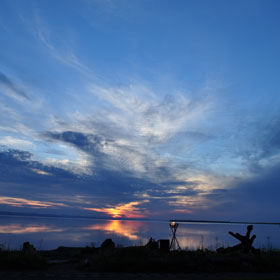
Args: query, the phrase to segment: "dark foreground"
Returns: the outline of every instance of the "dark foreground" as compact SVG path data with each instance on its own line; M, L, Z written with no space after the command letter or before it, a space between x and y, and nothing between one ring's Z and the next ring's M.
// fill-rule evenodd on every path
M225 279L280 279L280 251L272 251L260 252L257 254L237 252L231 253L226 252L222 253L208 250L186 251L160 252L162 251L144 247L108 248L107 249L86 247L88 248L74 248L60 247L56 250L27 252L19 251L4 251L0 252L0 279L114 279Z
M168 280L204 280L202 279L211 280L279 280L280 278L280 273L264 273L260 274L252 273L219 273L215 274L199 273L180 273L176 274L164 273L114 273L74 271L74 272L65 269L62 271L54 270L42 271L10 271L0 272L0 279L15 280L33 280L38 279L42 280L57 279L73 280L84 279L109 280Z

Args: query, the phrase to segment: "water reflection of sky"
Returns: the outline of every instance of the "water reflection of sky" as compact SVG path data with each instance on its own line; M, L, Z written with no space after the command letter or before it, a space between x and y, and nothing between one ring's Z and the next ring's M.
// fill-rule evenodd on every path
M61 246L83 246L92 245L99 246L107 238L112 238L117 245L125 245L123 246L145 244L150 237L157 239L171 239L171 233L168 222L136 221L102 220L78 219L59 218L17 217L0 216L0 244L7 248L20 248L23 242L28 241L35 245L39 249L52 249ZM177 235L178 240L182 248L186 248L195 249L201 247L213 249L222 246L236 245L238 241L229 235L228 231L238 232L242 234L246 234L246 225L233 225L229 224L225 225L217 224L179 224ZM280 241L279 239L280 227L271 225L255 225L253 232L257 237L254 243L255 247L266 247L270 246L280 249Z
M30 233L49 232L60 232L65 231L61 228L54 228L43 225L35 224L33 224L25 226L20 224L10 224L8 225L0 225L0 234L21 234Z

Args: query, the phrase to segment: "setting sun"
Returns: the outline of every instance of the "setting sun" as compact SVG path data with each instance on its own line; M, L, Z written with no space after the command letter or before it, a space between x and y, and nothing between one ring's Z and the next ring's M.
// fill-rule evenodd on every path
M130 218L142 218L146 217L147 211L147 209L135 207L137 206L144 203L149 202L146 200L144 201L137 201L124 204L120 204L114 207L102 208L83 208L86 210L104 213L112 217L113 218L123 218L121 217Z

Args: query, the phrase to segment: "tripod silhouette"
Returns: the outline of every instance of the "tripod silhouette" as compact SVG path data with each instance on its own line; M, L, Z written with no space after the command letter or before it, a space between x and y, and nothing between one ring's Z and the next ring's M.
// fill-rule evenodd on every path
M176 237L176 232L179 225L178 223L172 222L170 224L170 228L172 232L172 240L170 245L170 249L173 250L181 250L181 248L178 241Z

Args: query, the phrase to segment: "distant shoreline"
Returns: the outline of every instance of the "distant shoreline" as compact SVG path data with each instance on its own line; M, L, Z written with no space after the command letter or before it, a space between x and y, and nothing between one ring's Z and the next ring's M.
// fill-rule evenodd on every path
M9 212L0 211L0 217L3 216L16 217L20 217L49 218L58 218L77 219L97 220L110 220L129 221L137 221L154 222L158 221L159 222L168 222L168 220L159 220L161 219L154 220L146 218L133 218L135 219L129 218L122 218L104 217L84 216L79 216L63 215L49 214L29 213Z
M32 217L37 218L35 217L46 218L58 218L77 219L100 220L113 220L126 221L161 222L166 222L168 223L173 221L177 223L194 224L237 224L244 225L248 224L261 225L279 225L280 227L280 222L257 222L249 221L251 222L245 221L229 221L207 220L194 220L186 219L188 220L182 219L171 219L167 220L163 219L134 218L135 219L127 218L122 218L104 217L82 216L63 215L49 214L29 213L25 213L0 211L0 216L23 217Z
M224 221L206 220L180 220L174 219L176 220L169 220L171 223L171 221L179 223L192 223L209 224L242 224L242 225L247 224L251 224L268 225L280 225L280 222L250 222L236 221L238 222L230 221Z

